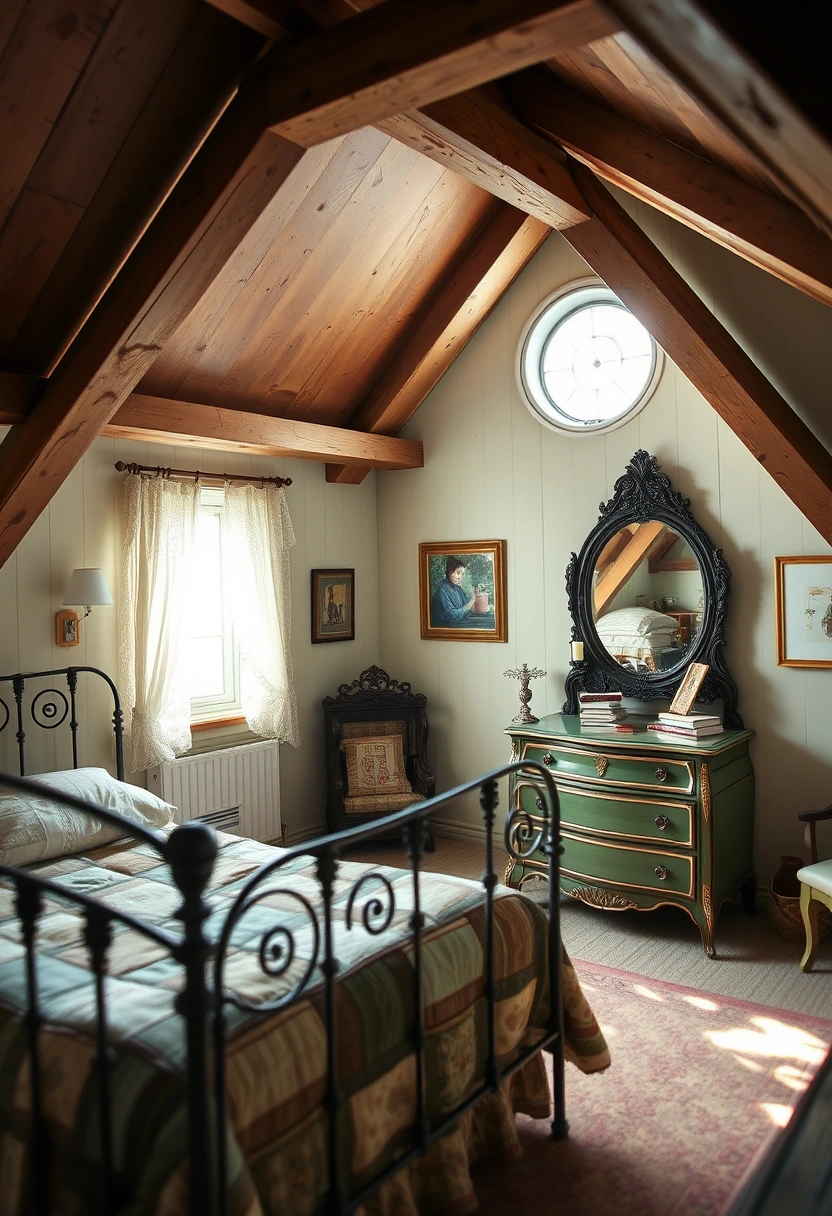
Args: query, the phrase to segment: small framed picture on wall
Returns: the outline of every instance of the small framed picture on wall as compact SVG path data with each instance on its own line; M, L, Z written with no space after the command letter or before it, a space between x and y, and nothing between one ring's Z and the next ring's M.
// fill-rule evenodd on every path
M777 665L784 666L815 668L832 668L832 555L815 556L775 557L775 606L777 645Z
M355 638L354 604L354 569L312 569L311 574L311 611L312 619L311 642L318 643L351 640Z

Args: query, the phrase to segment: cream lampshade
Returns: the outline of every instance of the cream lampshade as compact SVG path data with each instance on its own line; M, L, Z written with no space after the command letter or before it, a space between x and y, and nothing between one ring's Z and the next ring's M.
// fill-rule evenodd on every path
M73 571L63 600L65 606L82 605L86 607L85 617L90 614L92 606L105 605L113 605L113 599L104 574L100 568L78 568Z

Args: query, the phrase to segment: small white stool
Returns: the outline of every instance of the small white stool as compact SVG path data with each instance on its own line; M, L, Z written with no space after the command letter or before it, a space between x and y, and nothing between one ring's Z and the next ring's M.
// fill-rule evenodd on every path
M806 936L806 947L800 963L800 970L805 972L811 970L815 957L818 941L818 926L819 906L823 905L832 911L832 859L803 866L797 873L797 877L801 884L800 908Z

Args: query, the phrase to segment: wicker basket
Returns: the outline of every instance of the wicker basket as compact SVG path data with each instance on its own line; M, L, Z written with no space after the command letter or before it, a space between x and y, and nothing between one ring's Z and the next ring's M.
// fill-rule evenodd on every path
M793 856L782 856L780 868L773 877L769 886L768 899L768 915L771 926L781 937L790 941L805 942L805 931L800 910L800 883L795 876L804 863L801 858ZM825 939L832 929L832 914L825 906L820 906L818 921L818 941Z

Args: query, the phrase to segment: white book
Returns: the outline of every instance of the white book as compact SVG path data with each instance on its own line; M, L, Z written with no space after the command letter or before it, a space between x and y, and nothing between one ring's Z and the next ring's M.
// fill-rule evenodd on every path
M685 726L699 727L709 725L722 725L722 720L719 715L705 714L691 714L685 715L675 714L668 711L666 712L660 712L657 716L659 721Z

